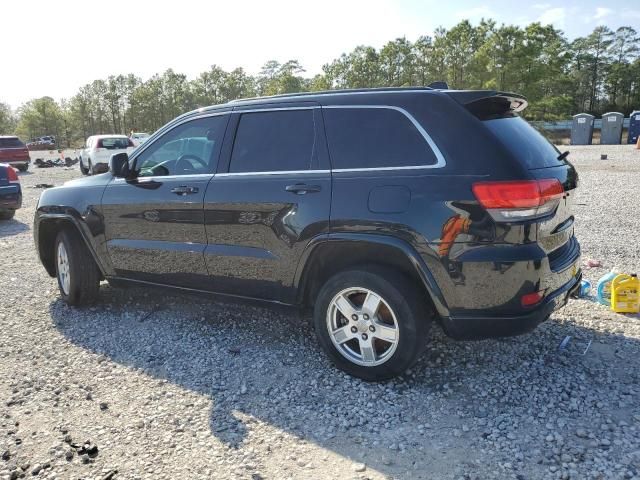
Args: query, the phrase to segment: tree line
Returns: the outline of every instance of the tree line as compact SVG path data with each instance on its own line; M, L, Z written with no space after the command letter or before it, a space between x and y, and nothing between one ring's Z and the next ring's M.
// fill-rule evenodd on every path
M563 119L581 111L599 115L608 111L619 111L627 115L634 109L640 109L640 37L632 27L621 27L614 31L605 26L596 27L588 36L569 41L559 29L534 23L524 27L508 25L497 26L493 20L483 20L475 26L465 19L450 29L438 28L432 36L421 36L414 43L402 37L389 42L379 49L369 46L360 46L323 66L321 74L307 76L299 60L267 62L257 75L250 75L240 67L228 72L215 65L194 79L170 69L145 81L133 74L115 75L86 84L70 99L57 102L49 96L28 101L15 112L0 103L0 133L14 131L25 139L43 135L54 135L65 145L81 143L87 136L99 133L127 133L131 130L152 132L179 114L203 106L222 103L239 98L297 92L352 88L426 85L437 80L446 81L452 89L492 89L517 92L526 96L530 105L524 115L531 120L550 120Z

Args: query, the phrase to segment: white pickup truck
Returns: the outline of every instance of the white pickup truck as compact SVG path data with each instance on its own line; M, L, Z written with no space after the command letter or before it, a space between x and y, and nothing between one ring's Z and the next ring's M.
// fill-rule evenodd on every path
M96 135L88 137L86 141L85 146L81 151L79 161L80 170L84 175L102 173L108 170L108 164L111 157L114 154L125 152L129 154L136 148L133 143L127 136L114 134L115 135Z

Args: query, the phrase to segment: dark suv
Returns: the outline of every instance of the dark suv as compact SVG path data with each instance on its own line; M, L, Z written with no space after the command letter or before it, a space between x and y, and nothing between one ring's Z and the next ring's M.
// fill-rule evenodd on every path
M426 346L429 327L437 321L451 337L466 339L511 335L529 331L560 307L580 283L579 245L574 236L572 205L577 184L576 171L561 153L516 114L528 105L522 96L491 91L458 91L412 88L339 91L242 100L187 113L163 127L129 157L124 153L112 156L109 173L73 181L42 193L35 217L34 235L40 258L50 276L57 276L62 297L72 306L96 301L100 280L171 287L312 308L319 342L339 368L370 381L396 376L412 365Z

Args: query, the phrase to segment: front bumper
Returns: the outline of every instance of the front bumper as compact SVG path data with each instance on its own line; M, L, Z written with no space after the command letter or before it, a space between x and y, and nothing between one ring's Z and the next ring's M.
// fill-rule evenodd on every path
M569 298L579 289L583 271L577 270L574 276L557 290L546 296L542 303L529 309L523 309L523 313L517 315L499 316L451 316L442 319L442 325L446 334L454 339L465 340L474 340L519 335L533 330L550 316L552 312L566 305Z
M0 187L0 209L5 210L15 210L21 208L22 204L22 196L21 189L19 185L9 185Z

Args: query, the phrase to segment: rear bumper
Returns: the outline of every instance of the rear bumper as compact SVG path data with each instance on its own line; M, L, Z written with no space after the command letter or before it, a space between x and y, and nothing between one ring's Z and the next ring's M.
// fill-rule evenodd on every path
M24 159L22 160L4 160L0 161L0 163L3 163L11 165L13 167L21 167L26 166L30 163L30 159Z
M453 338L463 340L475 340L518 335L531 331L550 316L552 312L566 305L570 296L579 289L582 276L581 270L577 270L576 274L567 282L559 288L545 297L542 303L536 306L525 310L520 314L503 316L483 316L479 315L467 316L451 316L442 319L442 324L446 334Z
M9 185L0 187L0 210L15 210L21 208L22 204L22 196L21 189L19 185Z

